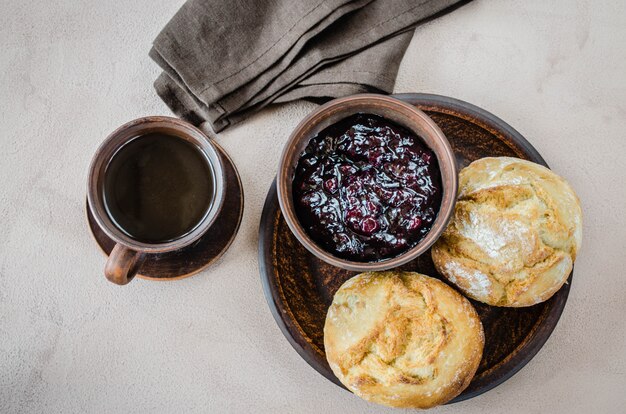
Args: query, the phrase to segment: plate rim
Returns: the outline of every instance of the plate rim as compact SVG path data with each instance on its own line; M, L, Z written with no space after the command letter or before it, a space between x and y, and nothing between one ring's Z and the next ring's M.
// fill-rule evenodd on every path
M284 318L289 308L282 313L279 302L280 296L273 293L280 290L273 279L273 257L271 253L271 244L275 217L270 217L279 208L276 189L276 179L274 178L265 199L259 226L258 259L263 292L271 313L281 332L300 357L306 361L315 371L342 388L346 389L332 373L318 368L318 362L291 333ZM510 354L503 359L503 365L499 365L494 372L487 371L487 376L480 379L483 383L472 391L463 393L451 400L447 404L468 400L484 393L498 386L512 377L534 358L550 337L559 321L566 304L573 278L573 269L563 287L550 299L556 301L547 312L542 313L540 322L535 325L528 335L528 340L523 344L527 349L523 356L518 352ZM516 130L500 118L477 106L461 100L441 95L421 93L400 93L392 96L415 105L439 107L444 106L457 116L461 113L470 113L472 121L479 121L481 127L492 132L501 131L510 136L534 161L547 167L547 163L535 148Z

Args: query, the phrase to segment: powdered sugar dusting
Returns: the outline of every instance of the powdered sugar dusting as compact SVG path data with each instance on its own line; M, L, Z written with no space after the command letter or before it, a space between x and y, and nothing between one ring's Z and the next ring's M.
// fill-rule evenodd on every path
M572 263L570 256L566 256L556 265L555 272L555 276L553 282L553 287L557 285L561 285L567 278L571 269Z
M502 257L501 251L505 246L510 245L515 241L519 241L523 243L525 239L524 235L528 232L527 226L520 222L508 220L500 220L491 225L479 215L472 211L469 215L469 223L465 222L459 229L459 233L466 238L472 240L482 250L492 258Z
M473 162L467 169L474 172L479 171L487 171L487 179L471 180L471 184L463 187L460 194L461 197L478 191L504 186L514 186L526 184L530 181L526 178L514 173L507 172L505 168L512 164L524 165L533 164L521 159L510 157L486 157Z
M451 282L456 284L457 282L456 276L457 276L465 280L469 286L467 290L469 293L478 298L482 298L489 295L492 285L491 281L488 276L478 270L468 271L456 262L451 261L445 264L445 268L446 274Z
M526 184L528 180L518 176L512 177L494 178L490 172L489 179L483 183L472 186L467 188L468 192L464 188L460 195L463 196L476 192L483 190L504 186L518 186L524 184ZM497 171L493 173L499 173Z

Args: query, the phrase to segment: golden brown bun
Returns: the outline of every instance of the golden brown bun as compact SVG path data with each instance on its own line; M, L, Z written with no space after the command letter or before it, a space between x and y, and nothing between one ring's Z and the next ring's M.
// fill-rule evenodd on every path
M582 214L578 199L573 190L566 181L543 166L516 158L501 157L479 159L461 171L459 179L459 195L452 220L432 249L432 257L438 271L470 297L490 305L514 307L530 306L548 299L565 283L571 271L582 237Z
M426 408L445 403L459 394L468 386L476 371L482 356L484 336L481 322L469 301L441 281L418 273L389 271L359 274L344 283L335 295L327 315L324 330L324 342L327 359L333 372L346 387L359 396L369 401L395 407Z

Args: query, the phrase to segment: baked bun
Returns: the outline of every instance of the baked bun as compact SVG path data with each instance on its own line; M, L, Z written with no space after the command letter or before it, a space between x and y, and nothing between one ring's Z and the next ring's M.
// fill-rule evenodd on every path
M565 283L571 271L582 237L582 214L578 199L573 190L566 181L541 165L515 158L500 157L479 159L461 171L459 179L459 195L452 221L432 248L432 257L438 272L460 288L467 296L490 305L513 307L530 306L548 299Z
M395 407L426 408L445 403L459 394L468 386L481 360L484 343L482 324L470 302L441 281L418 273L390 272L362 273L346 281L335 295L327 315L324 330L324 342L327 359L337 378L354 393L368 401Z

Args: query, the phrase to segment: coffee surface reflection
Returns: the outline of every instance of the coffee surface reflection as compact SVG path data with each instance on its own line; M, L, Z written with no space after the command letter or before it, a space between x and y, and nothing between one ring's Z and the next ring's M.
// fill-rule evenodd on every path
M119 149L106 167L103 190L103 198L108 216L119 229L133 239L147 243L163 243L178 239L192 231L202 220L210 208L214 198L215 189L214 174L207 158L199 147L181 138L161 133L150 133L134 138Z

